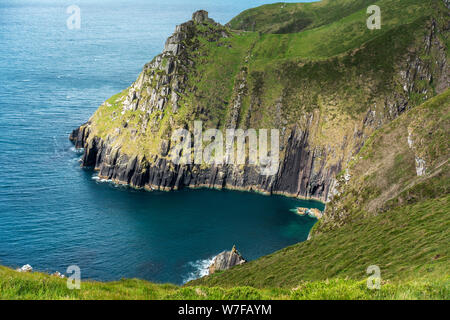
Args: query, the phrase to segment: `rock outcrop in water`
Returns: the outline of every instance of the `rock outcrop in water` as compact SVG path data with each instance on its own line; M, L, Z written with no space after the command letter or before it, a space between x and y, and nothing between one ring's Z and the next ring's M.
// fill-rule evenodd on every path
M300 207L298 208L297 209L297 213L302 216L306 216L307 215L310 217L318 219L321 219L323 215L323 212L315 208L306 208Z
M135 83L129 88L105 102L88 122L73 131L69 138L77 148L85 148L81 166L97 169L100 178L149 190L176 190L185 187L225 188L286 195L328 201L335 193L338 173L344 169L374 131L417 103L413 100L430 98L433 94L432 83L435 89L441 91L448 87L448 68L444 46L438 37L439 29L434 20L426 22L426 35L418 45L413 41L384 58L391 62L388 69L371 71L363 75L358 70L375 69L379 66L367 66L365 57L386 54L375 40L348 56L318 62L300 63L280 62L276 71L254 59L256 47L263 45L257 35L233 31L213 21L205 10L194 13L192 20L176 27L175 33L167 40L163 53L145 66ZM280 130L280 165L277 174L263 177L255 165L178 165L171 162L168 155L171 149L170 135L176 128L192 129L193 121L198 119L218 128L276 128ZM333 79L318 79L319 74L333 72ZM366 87L364 91L349 92L349 86ZM430 64L424 55L433 57L434 65ZM271 78L279 78L276 83L268 83ZM342 83L341 88L336 87L336 83ZM386 90L386 86L392 86L392 90Z
M237 265L239 265L243 264L247 262L240 254L237 250L235 246L234 245L231 251L225 251L216 256L213 262L209 268L209 274L212 274L217 271L221 271L229 269Z

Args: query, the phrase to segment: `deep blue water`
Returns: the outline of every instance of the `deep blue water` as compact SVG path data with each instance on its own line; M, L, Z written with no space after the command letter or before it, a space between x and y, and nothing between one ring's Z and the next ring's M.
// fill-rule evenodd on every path
M0 264L15 267L28 263L38 270L52 272L56 270L64 272L69 265L80 265L82 278L106 280L134 277L160 282L180 283L197 275L202 264L213 256L235 244L247 259L254 259L305 239L315 220L298 216L289 211L297 206L321 207L316 203L309 203L282 197L269 197L248 193L206 190L189 190L171 193L142 192L95 181L92 172L81 169L78 162L80 155L74 151L67 137L70 131L87 120L105 99L130 85L136 78L144 64L161 51L165 40L179 23L189 20L195 9L207 9L212 17L223 24L243 10L269 1L173 1L89 1L78 1L81 11L81 30L69 30L66 26L66 9L73 1L0 1Z

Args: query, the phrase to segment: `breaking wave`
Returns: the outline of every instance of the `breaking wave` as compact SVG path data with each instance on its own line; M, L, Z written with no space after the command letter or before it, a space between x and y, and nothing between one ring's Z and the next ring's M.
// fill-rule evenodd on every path
M183 280L183 284L188 282L208 275L209 273L209 266L213 263L216 256L214 256L207 259L199 260L198 260L194 262L189 262L188 265L189 268L193 268L194 270L187 275Z

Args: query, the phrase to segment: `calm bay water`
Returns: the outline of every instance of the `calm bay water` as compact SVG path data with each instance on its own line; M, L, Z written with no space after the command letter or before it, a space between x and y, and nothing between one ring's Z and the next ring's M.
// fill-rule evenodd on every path
M71 130L87 120L104 100L128 86L135 80L143 65L161 51L165 40L174 30L175 25L188 20L195 10L206 9L215 20L224 23L243 10L269 1L184 1L106 1L94 4L85 0L75 3L81 7L82 26L80 30L68 30L66 26L66 8L74 3L70 1L19 1L0 2L0 189L0 264L15 267L28 263L38 270L52 272L58 270L64 272L69 265L80 265L83 278L106 280L134 277L160 282L181 283L196 276L211 257L235 244L247 259L254 259L305 239L315 220L298 216L289 211L298 206L320 207L322 205L281 197L268 197L248 193L206 190L187 190L173 193L143 192L96 181L93 172L81 169L78 162L80 155L74 151L67 137Z

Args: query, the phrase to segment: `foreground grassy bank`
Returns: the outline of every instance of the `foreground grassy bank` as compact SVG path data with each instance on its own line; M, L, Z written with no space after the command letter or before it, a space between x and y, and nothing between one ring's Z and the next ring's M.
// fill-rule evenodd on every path
M142 280L132 279L106 283L87 281L82 283L80 290L69 290L66 285L67 280L40 273L21 273L5 267L0 267L0 299L82 300L86 299L101 300L121 299L156 300L255 300L259 299L296 300L321 299L362 299L366 300L379 299L447 299L450 294L450 277L393 282L384 282L380 290L368 290L366 281L344 280L340 279L312 282L299 282L294 288L272 288L258 289L250 287L239 287L226 289L217 287L180 287L168 284L164 285L155 284Z

